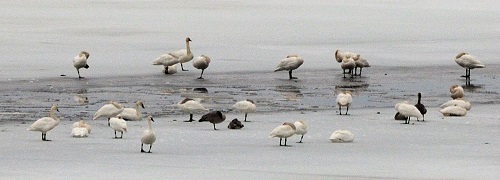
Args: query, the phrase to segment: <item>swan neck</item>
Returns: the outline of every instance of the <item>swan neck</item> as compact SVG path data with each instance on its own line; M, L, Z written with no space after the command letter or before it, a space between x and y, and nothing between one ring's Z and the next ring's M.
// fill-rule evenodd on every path
M55 111L56 110L51 109L49 113L49 116L54 119L58 121L60 119L56 116Z
M148 119L148 124L149 130L153 130L152 125L152 123L150 119Z
M186 41L186 46L187 54L190 54L191 53L190 48L189 41Z

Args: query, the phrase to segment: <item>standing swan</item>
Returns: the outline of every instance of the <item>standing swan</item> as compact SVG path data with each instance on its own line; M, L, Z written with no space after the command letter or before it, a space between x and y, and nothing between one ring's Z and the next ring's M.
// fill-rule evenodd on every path
M353 58L345 58L342 60L341 67L343 70L343 78L346 78L345 74L349 74L351 75L351 77L352 79L354 75L354 71L353 70L356 66L355 62ZM346 72L346 70L350 70L347 73Z
M350 104L351 106L352 100L352 96L350 91L344 91L337 95L336 101L339 108L339 115L342 115L341 111L341 107L346 107L346 110L345 115L347 115Z
M189 43L191 40L188 36L185 40L186 44L186 49L182 49L171 53L169 54L175 57L178 57L178 60L181 66L182 71L188 71L183 68L183 63L185 63L191 61L193 58L194 57L190 49L190 47Z
M138 121L142 120L141 108L143 109L145 108L143 102L144 101L139 100L135 102L135 108L124 108L122 112L119 115L125 120L134 121Z
M418 121L418 118L423 118L423 116L417 108L416 106L410 104L406 101L398 103L395 105L395 109L402 115L408 117L404 124L409 124L410 120L410 117L416 117Z
M247 122L247 114L250 113L256 112L256 106L253 100L248 99L246 100L240 101L236 103L233 105L233 109L235 109L241 112L245 113L245 117L244 122Z
M281 60L274 71L274 72L286 70L287 71L289 71L289 79L297 79L297 77L293 77L292 75L292 71L296 69L302 65L304 61L303 58L298 55L290 55L283 59Z
M466 73L464 77L463 75L462 77L470 78L470 70L476 68L484 68L485 66L476 58L468 53L462 52L457 55L455 61L457 64L466 69Z
M78 55L74 57L73 61L73 65L76 69L78 73L79 78L84 78L80 76L79 69L83 68L88 69L89 67L88 63L87 65L87 60L89 57L89 53L85 51L81 51Z
M296 130L295 134L300 135L301 135L300 141L296 143L302 143L303 138L304 136L308 131L308 126L306 122L302 120L299 120L294 123L295 128L296 126Z
M427 111L424 105L422 104L421 103L421 93L418 93L418 101L416 105L415 103L415 106L419 111L422 115L423 119L422 117L422 120L425 121L425 115Z
M118 138L116 134L117 130L119 132L121 132L121 134L120 138L123 138L123 132L127 132L127 122L124 120L123 120L121 116L116 117L110 118L109 123L112 129L114 130L115 138Z
M101 117L107 117L108 119L108 126L110 118L114 117L121 113L124 109L124 106L114 101L111 101L111 102L101 107L94 115L93 120L95 120Z
M201 111L205 111L209 110L205 108L199 101L188 98L185 98L177 104L179 108L185 112L188 112L190 115L190 119L187 121L183 121L186 122L190 122L194 121L193 117L193 113L199 112Z
M217 130L215 124L218 124L224 122L226 118L225 114L220 111L212 111L214 112L210 112L202 116L199 122L203 122L207 121L213 124L214 131L215 130Z
M149 151L146 153L151 153L152 144L154 143L156 139L155 132L152 127L152 122L154 122L154 121L151 115L147 117L148 121L148 125L149 129L145 130L141 138L141 152L147 152L143 150L143 145L145 144L149 144L150 146Z
M59 111L57 105L53 104L51 108L49 113L49 117L44 117L39 119L32 124L27 130L32 131L38 131L42 133L42 140L45 141L51 141L46 139L46 133L51 130L55 127L60 123L60 119L55 115L55 111Z
M208 56L202 55L198 57L193 61L193 66L197 69L201 69L202 71L200 77L197 79L203 79L203 73L206 68L208 68L209 65L211 60Z
M269 138L277 137L280 138L280 146L288 146L286 145L287 141L287 138L292 136L295 134L296 130L296 128L294 124L287 122L285 122L285 123L273 129L269 136ZM285 140L284 145L282 145L282 141L283 137Z

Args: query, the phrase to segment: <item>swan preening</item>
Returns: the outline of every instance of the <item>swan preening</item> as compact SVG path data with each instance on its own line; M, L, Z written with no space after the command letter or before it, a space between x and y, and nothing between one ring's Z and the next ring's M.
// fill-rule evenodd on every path
M341 52L337 49L335 53L335 58L338 63L341 63L341 67L343 70L344 77L345 79L346 70L349 70L347 74L351 74L351 77L356 76L361 76L362 70L365 67L371 67L367 60L361 57L360 58L360 54L349 52ZM358 75L357 73L357 69L359 68L360 70ZM354 68L354 72L352 71Z
M248 113L251 113L256 112L256 106L253 100L248 99L246 100L240 101L236 103L233 105L233 109L235 109L240 112L245 113L245 117L244 121L247 122L247 117Z
M339 108L339 115L342 115L341 110L342 107L346 107L346 110L345 115L347 115L350 104L351 106L352 100L352 96L350 91L346 91L342 92L337 95L336 102Z
M342 52L338 50L336 50L335 54L335 58L338 63L341 63L343 59L353 58L353 60L358 60L360 56L359 54L350 52Z
M300 141L297 143L302 143L303 138L304 136L308 131L308 126L306 122L302 120L301 120L294 122L294 125L296 128L295 134L300 135L301 135Z
M341 63L341 67L343 70L343 78L346 78L345 74L349 73L351 76L352 79L354 75L354 71L353 71L356 66L355 62L353 58L347 58L343 59ZM346 70L348 70L348 72L346 73Z
M244 125L240 122L242 121L240 121L236 118L234 119L229 123L228 128L231 129L240 129L244 127Z
M338 143L353 142L354 138L354 136L350 131L346 130L338 130L334 132L333 133L330 138L329 138L331 142Z
M465 93L463 88L460 86L456 85L452 85L450 88L450 93L451 93L450 97L453 99L463 98L464 97L464 93Z
M116 117L114 117L110 118L109 123L110 126L114 131L115 138L118 138L116 134L116 132L121 132L121 134L120 138L123 138L123 133L126 132L127 132L127 122L120 116Z
M423 104L421 104L421 93L418 93L418 101L416 105L415 103L415 107L419 110L422 115L422 120L425 121L425 115L427 111L427 110ZM418 119L417 120L418 122Z
M116 116L122 112L124 110L124 106L114 101L111 101L111 102L101 107L94 115L93 120L95 120L101 117L105 117L109 120L107 121L111 120L109 119ZM109 126L109 122L108 123Z
M470 102L465 100L461 98L456 98L458 99L451 100L447 102L442 104L440 107L442 109L443 109L450 106L458 106L462 107L467 110L467 111L471 109L471 104Z
M84 78L80 76L79 69L83 68L88 69L89 67L88 63L87 65L87 60L89 57L89 53L85 51L81 51L78 55L74 57L73 62L73 66L76 68L79 78Z
M416 117L418 121L419 118L423 118L423 116L414 104L413 106L406 101L398 103L395 105L395 109L402 115L408 117L408 118L405 122L405 124L409 124L410 120L410 117Z
M55 105L55 104L51 106L49 113L49 117L44 117L39 119L32 124L27 130L32 131L38 131L42 133L42 140L45 141L51 141L46 139L46 133L51 130L55 127L60 123L60 119L55 115L55 111L59 111L57 105Z
M214 131L215 130L217 130L215 124L223 123L222 122L226 120L226 115L220 111L213 111L204 115L200 118L199 122L203 122L207 121L213 124Z
M269 136L269 138L277 137L280 138L280 146L287 146L286 144L287 142L287 138L292 136L295 134L296 130L296 128L294 124L293 123L285 122L285 123L273 129ZM282 139L285 139L284 144L285 145L282 145Z
M147 124L148 122L148 129L146 129L141 137L141 152L147 152L143 150L143 145L146 144L146 145L149 144L150 146L149 151L146 153L151 153L152 144L156 141L155 131L153 130L152 126L152 122L154 122L154 120L151 115L146 118L148 119Z
M281 71L285 71L283 70L289 71L289 79L297 79L297 77L293 77L292 75L292 71L296 69L302 65L304 61L303 58L298 55L288 55L286 58L281 60L274 71L274 72Z
M79 122L75 122L72 127L72 130L71 135L74 137L88 137L89 132L90 134L91 126L87 124L86 124L84 120L80 120Z
M461 52L456 56L455 61L457 64L466 69L466 73L465 76L461 76L463 77L470 78L470 70L476 68L484 68L485 66L475 57L469 54L470 53Z
M122 112L119 115L125 120L134 121L138 121L142 120L141 108L143 109L145 108L144 105L143 101L139 100L135 102L135 108L124 108Z
M200 77L197 79L203 79L203 74L205 69L208 68L209 65L211 60L208 56L204 55L202 55L198 57L193 61L193 66L197 69L202 69Z
M200 102L200 100L196 100L188 98L185 98L177 104L180 109L190 114L190 119L187 121L183 121L186 122L190 122L194 121L193 117L193 113L204 111L208 111Z
M166 67L174 65L178 63L179 63L179 58L176 56L170 53L166 53L168 54L163 54L159 56L159 57L154 60L153 59L152 65L162 65Z

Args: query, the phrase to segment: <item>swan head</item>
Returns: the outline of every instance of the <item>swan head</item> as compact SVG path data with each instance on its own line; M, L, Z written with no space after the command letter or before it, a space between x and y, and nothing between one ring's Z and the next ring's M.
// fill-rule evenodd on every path
M151 121L154 122L154 120L152 116L150 114L147 118Z
M138 106L143 107L141 108L145 109L143 102L144 101L139 100L138 101L137 100L135 104Z
M52 105L50 110L52 111L56 111L59 112L57 104L54 104Z
M456 57L456 59L457 59L464 55L468 55L468 53L464 52L459 53Z
M251 102L253 104L255 104L253 100L247 99L246 100L246 101Z
M187 42L191 42L192 40L188 37L186 37L185 41Z
M296 130L296 128L294 124L292 123L287 122L283 123L283 125L287 125L291 127L293 130Z
M86 51L82 51L78 54L81 56L84 55L86 58L87 60L89 57L89 53Z

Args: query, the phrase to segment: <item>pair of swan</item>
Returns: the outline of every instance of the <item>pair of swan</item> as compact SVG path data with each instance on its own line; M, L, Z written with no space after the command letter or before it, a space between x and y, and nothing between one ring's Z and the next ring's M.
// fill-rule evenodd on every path
M341 67L343 70L344 77L345 79L346 70L349 70L348 73L351 74L351 78L354 76L361 76L362 70L365 67L371 67L367 60L361 57L360 56L359 54L350 52L341 52L337 49L335 53L335 58L338 63L341 63ZM358 75L357 73L357 69L359 68L360 70Z
M330 139L331 142L336 143L340 143L353 142L354 138L354 136L350 131L346 130L338 130L334 132L333 132L329 139Z
M423 118L423 116L422 114L416 106L408 103L409 102L406 101L398 103L395 105L395 109L400 113L400 115L407 117L407 119L405 119L405 124L409 124L411 116L412 117L416 117L418 121L418 119Z
M342 92L337 95L336 102L339 108L339 115L342 115L341 110L342 107L346 107L346 110L345 115L347 115L350 104L351 106L352 100L352 96L350 91L346 91Z
M80 74L79 70L82 68L88 69L89 67L88 63L87 65L87 60L89 57L89 53L85 51L81 51L78 55L74 57L73 62L73 66L76 68L79 78L83 78Z
M72 130L71 135L74 137L88 137L88 133L89 135L91 131L91 126L84 121L85 120L81 120L72 124Z
M253 100L248 99L246 100L240 101L236 103L233 105L233 109L235 109L240 112L245 113L245 117L244 122L247 122L247 117L248 113L251 113L256 112L256 106Z
M49 117L43 117L35 121L27 130L32 131L38 131L42 133L42 140L45 141L51 141L46 138L46 133L54 128L60 123L60 119L55 115L55 111L58 111L59 113L58 106L54 104L54 105L51 106L49 113Z
M470 102L461 98L456 98L458 99L454 99L442 104L440 107L441 108L440 112L445 116L464 116L467 114L468 110L470 110L472 105L471 104Z
M223 123L222 122L226 120L226 115L220 111L213 111L204 115L200 118L199 122L209 122L213 124L214 131L215 130L217 130L215 124Z
M184 71L188 71L183 68L183 63L185 63L191 61L194 57L190 49L190 44L191 40L188 36L185 40L186 45L186 49L182 49L177 51L161 55L152 62L153 65L163 65L166 71L168 72L168 67L176 64L179 63L181 64L181 70Z
M470 70L476 68L484 68L485 66L475 57L465 52L460 52L455 58L455 62L460 66L466 69L466 73L465 76L461 76L463 77L470 78Z
M202 100L198 100L187 98L185 98L177 104L180 109L190 114L190 119L187 121L183 121L186 122L190 122L194 121L193 116L193 114L198 112L205 111L209 111L199 102Z
M298 55L288 55L286 58L281 60L274 71L274 72L281 71L288 71L289 73L289 79L297 79L297 77L293 77L292 75L292 71L296 69L302 65L304 61L303 58Z
M156 137L155 132L152 127L152 122L154 122L154 120L151 115L146 118L148 119L147 124L148 122L148 129L144 130L143 134L141 137L141 152L145 152L143 148L144 143L145 144L149 144L150 145L149 152L148 150L147 153L151 153L152 144L156 141Z
M269 138L277 137L280 138L280 146L287 146L287 138L291 137L292 136L296 133L296 128L294 124L295 123L293 123L286 122L281 125L277 127L272 130L269 136ZM284 139L284 145L282 145L282 139Z

